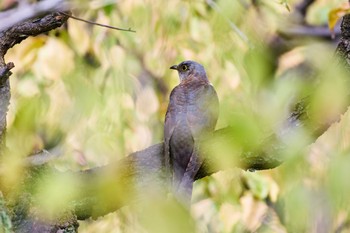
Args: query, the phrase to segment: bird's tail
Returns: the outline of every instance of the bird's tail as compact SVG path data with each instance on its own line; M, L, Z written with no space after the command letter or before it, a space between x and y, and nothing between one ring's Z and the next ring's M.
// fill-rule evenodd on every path
M197 151L195 148L192 153L191 157L184 174L182 178L178 181L176 186L173 187L177 190L174 190L180 202L181 202L186 206L190 206L191 202L193 186L194 180L195 182L195 177L200 168L202 164Z

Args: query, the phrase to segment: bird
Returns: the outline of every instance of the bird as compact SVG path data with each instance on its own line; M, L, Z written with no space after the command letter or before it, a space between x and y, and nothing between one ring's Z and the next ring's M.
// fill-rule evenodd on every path
M172 66L169 68L177 71L179 76L180 82L171 92L170 96L164 124L164 142L165 168L168 174L171 191L178 200L187 206L191 203L192 192L194 179L202 164L202 161L199 155L199 144L204 137L214 131L218 117L219 109L219 102L217 94L213 86L209 81L204 67L200 64L194 61L188 60Z

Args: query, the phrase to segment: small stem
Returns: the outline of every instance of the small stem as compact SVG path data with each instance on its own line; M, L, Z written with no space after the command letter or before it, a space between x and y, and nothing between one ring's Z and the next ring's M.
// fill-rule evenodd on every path
M103 24L98 23L83 19L67 14L63 12L59 12L62 13L64 15L65 15L73 19L84 22L90 24L99 26L108 28L116 30L124 31L128 32L132 32L136 33L136 31L132 30L130 29L132 28L126 29L116 27Z

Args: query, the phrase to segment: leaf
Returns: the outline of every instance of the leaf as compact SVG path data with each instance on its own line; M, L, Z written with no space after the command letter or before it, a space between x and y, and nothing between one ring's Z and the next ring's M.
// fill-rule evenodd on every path
M74 55L68 46L64 44L61 40L54 38L48 38L45 45L40 49L37 55L37 58L33 66L33 70L35 75L39 77L43 77L47 78L51 80L55 80L59 79L71 71L74 67Z
M290 8L288 2L288 0L281 0L280 4L281 3L284 7L285 6L288 11L290 12Z
M268 196L269 192L269 184L267 180L263 177L255 173L248 172L243 175L246 177L246 181L249 188L254 196L260 200L262 200L266 198Z
M89 48L90 44L90 36L86 29L86 24L74 20L70 20L72 21L69 21L68 30L69 35L73 45L77 52L81 55L86 54Z

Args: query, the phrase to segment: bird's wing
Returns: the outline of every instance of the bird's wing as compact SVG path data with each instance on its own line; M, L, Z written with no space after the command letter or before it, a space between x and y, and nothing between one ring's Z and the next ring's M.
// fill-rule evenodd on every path
M177 191L180 197L182 196L183 201L187 204L190 202L194 178L196 175L202 164L201 158L199 156L199 147L198 149L199 141L202 136L213 131L215 127L217 121L219 110L219 104L217 95L215 90L211 84L205 83L194 88L194 91L189 93L189 97L191 104L186 105L186 115L187 121L191 131L194 142L191 155L190 156L184 173Z
M170 98L168 107L167 112L165 117L164 130L164 147L165 165L166 171L169 172L171 171L170 150L170 140L175 128L177 122L176 115L178 108L178 104L175 98L176 98L177 93L179 92L179 88L175 87L172 91L170 95Z
M215 128L216 123L218 118L219 110L219 103L217 94L214 88L211 84L208 83L200 86L193 94L194 95L190 98L194 98L195 104L187 106L187 120L192 132L193 137L197 140L206 134L212 132Z

